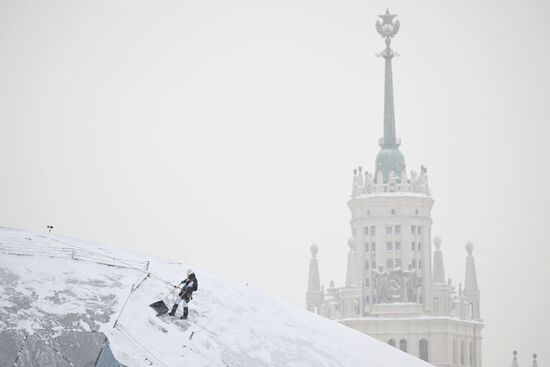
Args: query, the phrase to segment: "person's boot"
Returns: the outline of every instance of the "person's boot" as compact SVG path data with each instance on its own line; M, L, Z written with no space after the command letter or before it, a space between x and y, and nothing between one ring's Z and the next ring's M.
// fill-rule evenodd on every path
M178 307L178 304L174 304L170 313L168 314L171 316L175 316L176 311Z
M183 314L180 319L186 320L188 317L188 307L184 307L183 312Z

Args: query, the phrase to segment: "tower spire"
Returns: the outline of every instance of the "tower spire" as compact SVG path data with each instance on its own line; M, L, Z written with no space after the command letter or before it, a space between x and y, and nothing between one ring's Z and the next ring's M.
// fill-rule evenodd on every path
M399 145L397 141L395 127L395 119L394 106L393 89L392 58L397 54L390 48L391 40L398 32L400 27L399 19L394 21L395 15L390 14L388 9L386 9L386 13L378 16L382 19L381 23L379 19L376 23L376 28L379 34L385 39L386 47L382 52L377 55L385 58L385 83L384 106L384 135L380 142L380 146L383 148L395 148Z
M517 351L514 350L513 353L513 358L511 367L519 367L519 366L517 358Z
M322 304L324 296L320 283L319 270L318 262L316 257L318 250L317 244L312 244L310 248L311 256L309 269L308 286L306 297L306 306L309 311L316 312L318 307Z
M375 177L378 177L378 171L382 171L384 182L387 182L390 172L394 172L396 176L400 176L404 169L405 163L403 155L399 151L400 142L397 138L395 124L394 98L393 87L392 58L398 55L390 48L391 40L398 32L400 28L400 24L399 20L393 20L398 15L392 15L387 8L386 14L378 15L381 19L376 22L376 30L385 40L386 47L382 52L376 55L384 58L385 62L384 111L384 137L380 139L379 144L382 149L378 155L376 161L376 172Z
M348 255L347 267L346 272L346 286L360 285L359 277L358 276L359 274L357 266L357 260L356 243L354 238L350 238L348 241L349 250Z
M465 283L464 290L464 296L469 305L469 315L472 319L476 320L480 320L480 292L478 286L475 264L474 257L472 256L473 250L473 244L469 241L466 246L466 250L468 254L466 261Z
M442 252L440 248L441 246L441 239L438 235L434 239L434 243L436 248L434 252L433 265L433 283L444 284L446 283L445 276L444 264L443 259Z
M475 263L472 253L473 253L473 245L471 242L467 242L466 248L468 255L466 261L465 283L464 292L469 292L474 293L479 291L476 272Z

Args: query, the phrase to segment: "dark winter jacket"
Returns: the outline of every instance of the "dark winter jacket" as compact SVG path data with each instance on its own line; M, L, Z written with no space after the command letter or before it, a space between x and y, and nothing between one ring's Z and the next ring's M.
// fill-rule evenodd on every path
M187 279L186 279L179 284L181 285L183 284L182 288L179 294L179 296L187 302L191 300L192 293L198 289L198 281L195 275L196 274L190 274Z

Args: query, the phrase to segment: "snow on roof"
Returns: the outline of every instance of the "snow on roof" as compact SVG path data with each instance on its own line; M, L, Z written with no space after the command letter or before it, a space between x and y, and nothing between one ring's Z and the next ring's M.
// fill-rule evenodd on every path
M352 198L361 198L382 197L411 197L430 198L430 196L425 193L415 192L380 192L378 193L374 192L370 192L372 193L364 194L360 194Z
M209 274L194 266L199 282L199 288L190 304L189 322L167 317L158 318L148 305L167 296L169 292L185 275L186 265L148 257L108 245L44 234L0 228L0 292L3 296L0 305L0 329L23 330L31 334L40 330L60 331L101 331L108 337L114 355L118 361L128 366L156 365L161 366L234 366L247 367L270 366L344 366L349 367L430 366L427 363L352 329L276 299L257 289ZM66 256L49 256L45 252L71 246L99 257L103 254L112 259L111 263L99 261L92 256L79 260ZM143 262L149 261L148 269L127 267L115 262L121 259L131 259ZM17 256L13 254L13 248L28 249L30 245L44 248L42 252ZM10 245L12 254L2 253L2 248Z

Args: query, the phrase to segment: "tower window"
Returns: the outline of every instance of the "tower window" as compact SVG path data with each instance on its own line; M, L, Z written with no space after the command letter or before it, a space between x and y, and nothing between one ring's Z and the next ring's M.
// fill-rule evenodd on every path
M364 229L364 234L367 235L368 235L369 231L368 230L368 226L365 226Z
M370 280L371 279L367 278L365 280L365 285L366 287L370 287Z
M411 242L411 247L412 251L415 251L416 249L416 242L414 241Z
M395 211L396 213L395 209L391 209L391 214L394 215L395 215Z
M365 244L365 251L367 251L368 253L369 249L369 244L367 241Z
M457 343L456 339L453 339L453 363L456 364L458 363L457 348Z
M369 264L370 266L368 259L365 263L365 269L368 270L369 270Z
M375 232L376 227L375 226L371 226L370 228L370 232L373 237L376 233L376 230Z
M400 225L395 225L394 228L394 232L397 234L401 233L400 232Z
M371 249L373 252L376 251L376 244L377 243L373 242L371 244Z
M395 249L396 251L400 251L401 249L401 244L398 240L396 243L395 241Z
M421 234L422 232L422 227L420 226L419 225L417 230L418 234Z
M417 210L416 208L415 213L417 216L419 212L418 213L418 209Z
M418 242L418 251L422 251L422 243L420 242Z
M393 268L393 259L387 259L387 269L389 270Z
M395 261L395 267L397 268L401 268L401 260L400 258L396 258Z
M425 339L421 339L419 342L419 358L427 362L429 361L428 358L428 341Z
M393 250L393 246L392 242L387 242L386 245L386 247L388 251L392 251Z
M390 339L388 342L388 344L394 347L396 346L395 340L394 339Z
M415 269L416 269L416 264L417 266L416 259L412 259L412 268Z
M407 341L405 339L401 339L399 345L399 349L402 351L407 352Z
M373 260L371 260L371 265L373 269L376 269L376 262L373 258Z
M386 229L386 234L391 234L392 232L392 226L387 226Z
M415 226L413 225L411 225L411 233L414 234L415 232Z
M433 302L433 308L435 314L439 313L439 301L438 297L434 297Z
M461 365L464 365L465 361L465 348L464 341L461 341L460 346L460 352L461 358L460 356Z
M418 259L418 268L421 269L422 267L422 260L420 259Z

